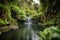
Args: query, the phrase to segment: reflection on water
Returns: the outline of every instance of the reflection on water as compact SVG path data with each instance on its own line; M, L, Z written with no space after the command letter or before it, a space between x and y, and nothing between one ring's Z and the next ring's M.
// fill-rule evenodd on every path
M33 25L33 23L32 23L31 18L27 17L27 20L23 26L24 26L24 28L18 29L17 30L12 30L7 33L2 34L2 36L0 36L1 37L0 40L38 40L39 36L37 35L36 31L34 31L32 27L37 25ZM33 25L33 26L32 26Z

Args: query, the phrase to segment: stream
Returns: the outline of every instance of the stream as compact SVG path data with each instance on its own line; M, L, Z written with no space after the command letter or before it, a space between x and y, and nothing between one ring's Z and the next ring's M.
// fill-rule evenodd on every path
M26 40L38 40L39 36L36 34L32 28L31 24L32 26L32 23L31 18L27 17L27 22L25 22L26 28L23 30L27 31L27 33Z
M26 17L26 22L23 22L25 23L21 25L25 28L21 28L16 30L12 30L8 32L3 34L0 36L0 40L38 40L39 39L39 35L37 34L39 29L37 27L39 26L37 24L33 24L31 18L30 17Z

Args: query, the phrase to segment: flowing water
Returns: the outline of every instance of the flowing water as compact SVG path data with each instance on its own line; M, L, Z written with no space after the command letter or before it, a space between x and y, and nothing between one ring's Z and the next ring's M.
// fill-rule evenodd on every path
M24 27L16 30L12 30L8 32L1 35L0 36L0 40L38 40L39 39L39 35L37 35L36 30L39 29L34 27L38 27L35 23L35 26L32 22L32 21L30 17L26 17L26 23L25 21L23 25L22 23L22 27ZM36 29L35 31L33 28L33 27ZM33 25L33 26L32 27L32 25Z
M31 24L32 26L32 21L30 17L25 17L27 18L27 22L25 22L25 25L27 25L25 29L26 30L29 34L27 36L26 40L38 40L39 37L38 36L34 31L34 29L33 31ZM27 30L28 30L29 31L27 31Z

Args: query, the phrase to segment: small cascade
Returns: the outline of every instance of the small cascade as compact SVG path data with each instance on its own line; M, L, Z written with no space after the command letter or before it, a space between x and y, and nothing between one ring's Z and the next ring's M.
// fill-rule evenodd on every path
M31 18L27 17L26 18L27 22L26 20L25 25L27 25L27 29L30 29L31 28L31 24L32 24Z
M26 35L27 33L26 40L38 40L39 37L38 36L34 31L34 29L33 31L31 24L32 26L32 21L30 17L26 17L27 20L26 20L25 24L26 26L24 30L25 31L27 32Z

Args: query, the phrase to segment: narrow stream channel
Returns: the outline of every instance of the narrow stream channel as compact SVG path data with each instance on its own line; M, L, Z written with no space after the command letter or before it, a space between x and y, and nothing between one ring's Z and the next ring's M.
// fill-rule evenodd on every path
M32 22L30 17L25 17L27 18L27 22L25 22L26 27L25 30L26 32L27 30L27 33L26 40L38 40L38 36L34 31L34 29L33 31L31 24L32 26Z
M36 30L34 30L33 27L38 27L38 25L34 25L32 22L31 18L30 17L26 17L27 21L26 19L26 23L25 21L23 25L21 26L25 27L21 29L21 28L16 30L12 30L8 32L3 34L0 36L0 40L38 40L39 39L39 35L35 32L39 32L37 30L38 28L35 28Z

